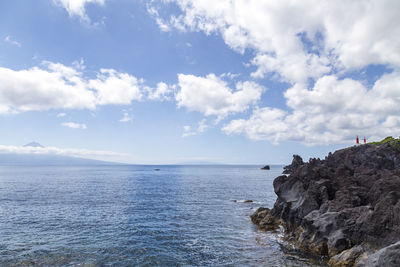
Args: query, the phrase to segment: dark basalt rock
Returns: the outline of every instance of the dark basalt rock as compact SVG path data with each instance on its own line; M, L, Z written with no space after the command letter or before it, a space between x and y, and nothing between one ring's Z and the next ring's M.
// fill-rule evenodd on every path
M400 241L394 244L383 248L379 250L373 254L368 256L361 257L360 261L357 263L356 267L365 267L374 266L387 267L400 266Z
M369 144L342 149L328 155L324 160L316 159L310 159L308 163L304 163L300 156L294 155L292 164L284 168L284 173L289 174L277 177L274 181L274 190L278 197L272 209L259 208L251 217L252 221L262 230L276 230L281 224L285 231L285 237L299 248L309 252L313 252L330 258L329 265L335 266L386 266L380 264L383 260L397 263L389 266L400 266L399 256L393 256L395 251L400 255L400 235L400 147L388 141L387 143L373 145ZM376 255L382 249L387 252ZM397 243L395 247L390 245Z
M293 159L291 164L289 165L284 167L283 175L284 174L290 174L296 169L300 166L304 164L303 160L302 159L299 155L293 155Z
M270 166L269 165L265 165L265 166L260 169L262 170L270 170Z
M233 202L238 203L236 202L245 203L253 203L253 200L238 200L240 201L237 200L233 200Z

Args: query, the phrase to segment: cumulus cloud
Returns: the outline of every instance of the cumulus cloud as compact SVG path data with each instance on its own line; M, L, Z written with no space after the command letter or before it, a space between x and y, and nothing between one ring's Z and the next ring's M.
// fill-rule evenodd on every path
M273 1L220 0L216 5L215 1L173 0L161 2L165 4L175 3L179 11L174 15L162 18L164 23L181 31L201 31L208 34L220 34L227 45L240 54L249 49L255 54L250 62L257 69L250 75L255 79L267 76L289 84L284 96L288 107L279 109L269 107L257 108L248 119L235 119L222 128L228 134L242 133L252 139L265 140L276 143L285 140L292 140L310 144L326 144L350 142L356 134L377 138L387 135L399 135L399 115L400 100L399 96L400 42L400 20L398 14L400 2L391 0L353 1L320 1L316 0L296 1L285 0ZM362 80L348 77L373 64L386 66L387 72L375 78L371 86ZM179 104L207 114L226 113L214 107L210 99L203 106L198 100L186 101L178 99ZM212 98L218 102L218 97Z
M148 98L152 100L159 100L161 101L166 100L170 100L172 94L174 89L175 89L175 86L170 86L163 82L159 82L156 88L152 88L148 87L147 89L148 93Z
M164 19L164 23L184 31L203 31L207 34L214 33L219 33L231 48L241 53L248 49L253 49L257 53L252 62L258 69L252 76L261 77L270 72L276 72L283 80L295 83L306 82L308 78L317 78L334 70L343 68L348 69L360 68L370 64L386 64L394 66L400 66L400 55L397 50L400 45L400 24L397 12L400 8L400 2L391 0L375 1L325 1L311 0L294 2L289 0L273 1L221 0L216 5L214 1L177 0L165 2L177 4L182 12ZM157 11L153 11L153 15L158 15Z
M14 70L7 68L0 67L0 114L20 112L36 110L63 109L88 109L93 110L99 105L128 105L134 100L139 100L142 98L143 84L143 80L126 73L122 73L112 69L101 69L96 78L92 79L86 78L81 68L70 67L59 63L48 62L44 62L42 67L34 67L29 69L19 70Z
M69 15L70 16L76 16L83 20L88 22L90 20L86 13L85 8L86 4L91 3L95 4L104 5L105 1L106 0L53 0L54 3L61 6L61 7L65 8Z
M236 90L232 90L225 81L218 77L214 74L210 74L205 77L201 77L192 75L178 74L178 85L180 89L176 95L176 100L179 107L185 107L192 111L198 111L207 116L214 115L221 119L227 116L227 115L245 111L253 104L254 104L260 99L261 95L265 88L254 82L249 81L236 83Z
M287 140L298 141L308 145L325 145L335 143L341 143L352 142L356 135L366 136L371 139L379 139L389 135L400 136L400 73L396 72L383 75L369 91L361 82L350 79L339 79L333 75L320 78L311 90L298 85L291 87L285 94L290 111L274 109L267 107L255 110L249 119L243 119L233 120L222 128L226 134L245 134L250 138L256 140L267 140L274 143Z
M140 100L142 96L139 86L143 81L137 79L137 78L130 75L126 73L120 73L112 69L101 69L96 79L89 81L89 87L94 88L97 92L97 97L96 102L101 105L110 104L116 104L125 105L129 104L133 100Z
M78 109L85 108L94 109L96 104L94 92L88 89L84 80L82 79L81 74L74 69L61 64L51 63L46 63L47 68L43 69L36 67L30 69L17 71L6 68L0 68L0 113L17 112L36 110L45 110L53 108L74 108Z
M86 124L82 124L73 122L63 122L65 123L61 123L61 125L67 127L75 129L87 129L87 128Z

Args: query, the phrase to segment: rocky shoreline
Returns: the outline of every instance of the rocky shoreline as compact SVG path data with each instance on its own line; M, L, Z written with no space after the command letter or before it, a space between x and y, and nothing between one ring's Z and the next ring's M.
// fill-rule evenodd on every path
M351 147L331 153L323 160L317 159L310 159L308 163L304 163L300 156L295 155L292 164L284 168L284 175L277 177L273 183L275 192L278 197L272 209L260 208L251 216L252 221L262 230L273 231L282 226L284 230L285 239L301 250L314 253L329 258L329 266L400 266L400 139L387 138L381 142Z

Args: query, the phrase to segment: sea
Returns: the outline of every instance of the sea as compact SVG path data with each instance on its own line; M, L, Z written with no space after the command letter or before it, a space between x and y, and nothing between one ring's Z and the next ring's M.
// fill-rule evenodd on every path
M260 170L261 166L251 165L180 166L176 165L157 166L143 165L112 165L106 166L0 166L0 266L325 266L321 260L299 252L284 241L280 232L270 233L260 231L251 221L250 216L259 206L272 207L276 199L272 185L274 178L282 174L282 166L271 166L271 170Z

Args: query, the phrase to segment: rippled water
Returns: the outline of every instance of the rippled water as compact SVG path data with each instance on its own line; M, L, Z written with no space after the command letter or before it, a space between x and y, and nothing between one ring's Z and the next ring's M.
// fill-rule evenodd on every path
M272 207L276 197L273 192L271 181L282 172L281 167L274 167L269 171L258 170L260 166L150 166L22 167L0 167L0 266L38 265L43 266L317 266L314 263L282 245L278 235L258 231L249 218L253 211L260 206ZM255 203L245 203L232 201L251 199ZM153 169L160 168L160 172Z

